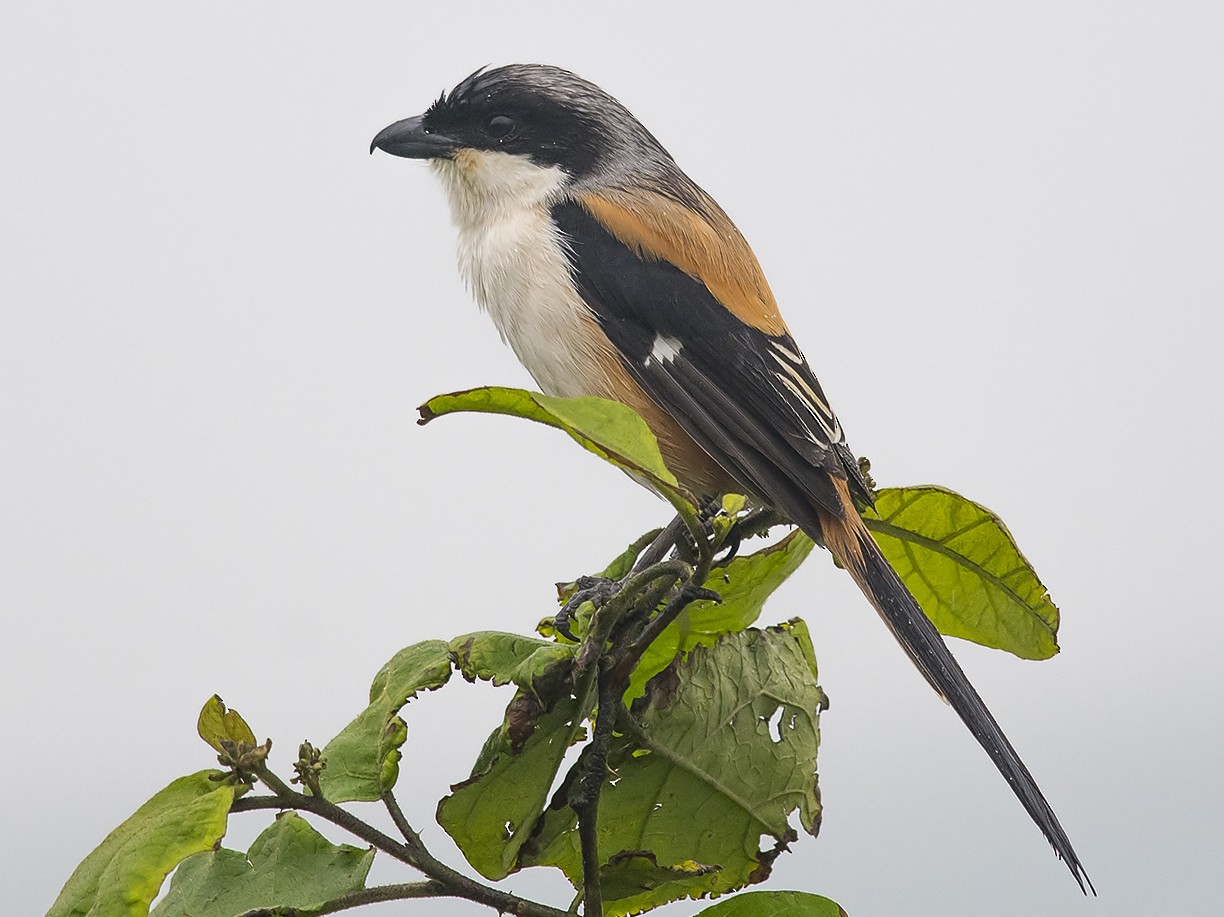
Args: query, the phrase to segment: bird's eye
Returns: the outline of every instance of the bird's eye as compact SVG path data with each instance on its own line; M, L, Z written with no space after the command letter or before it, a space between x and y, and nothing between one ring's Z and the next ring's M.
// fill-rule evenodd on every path
M515 133L517 125L514 119L505 115L493 115L488 119L485 125L486 132L495 139L500 140L505 140Z

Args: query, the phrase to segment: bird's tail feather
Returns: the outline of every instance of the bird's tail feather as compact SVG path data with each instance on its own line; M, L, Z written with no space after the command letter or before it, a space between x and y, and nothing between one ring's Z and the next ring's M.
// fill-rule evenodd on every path
M883 554L851 504L846 493L846 515L840 519L822 513L821 537L833 554L849 572L926 680L952 707L980 743L1058 855L1067 865L1082 891L1096 893L1067 836L1037 784L934 627Z

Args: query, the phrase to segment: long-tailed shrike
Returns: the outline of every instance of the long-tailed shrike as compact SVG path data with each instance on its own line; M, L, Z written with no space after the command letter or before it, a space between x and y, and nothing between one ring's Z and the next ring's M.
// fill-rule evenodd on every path
M650 132L618 100L568 71L543 65L514 65L476 72L437 100L424 114L394 123L375 136L372 146L397 156L428 160L445 187L458 233L459 269L502 335L545 393L560 396L598 396L629 404L647 421L672 472L695 493L712 496L737 491L780 511L834 555L865 594L921 673L966 723L1082 888L1091 886L1071 843L1026 767L918 604L878 549L857 510L871 499L836 414L785 323L752 249L720 206L685 174Z

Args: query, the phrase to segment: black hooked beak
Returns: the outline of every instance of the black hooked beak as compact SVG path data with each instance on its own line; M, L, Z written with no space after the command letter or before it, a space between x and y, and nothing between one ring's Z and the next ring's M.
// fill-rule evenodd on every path
M415 116L397 122L386 127L375 136L370 147L371 154L377 148L395 156L417 159L428 159L451 156L461 146L458 142L446 136L430 132L423 124L423 116Z

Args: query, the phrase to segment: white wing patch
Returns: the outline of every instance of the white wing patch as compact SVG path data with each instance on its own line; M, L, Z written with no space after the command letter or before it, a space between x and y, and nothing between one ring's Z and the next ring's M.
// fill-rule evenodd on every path
M643 361L648 367L653 360L662 363L671 363L682 352L682 343L676 338L658 333L654 340L651 354Z

